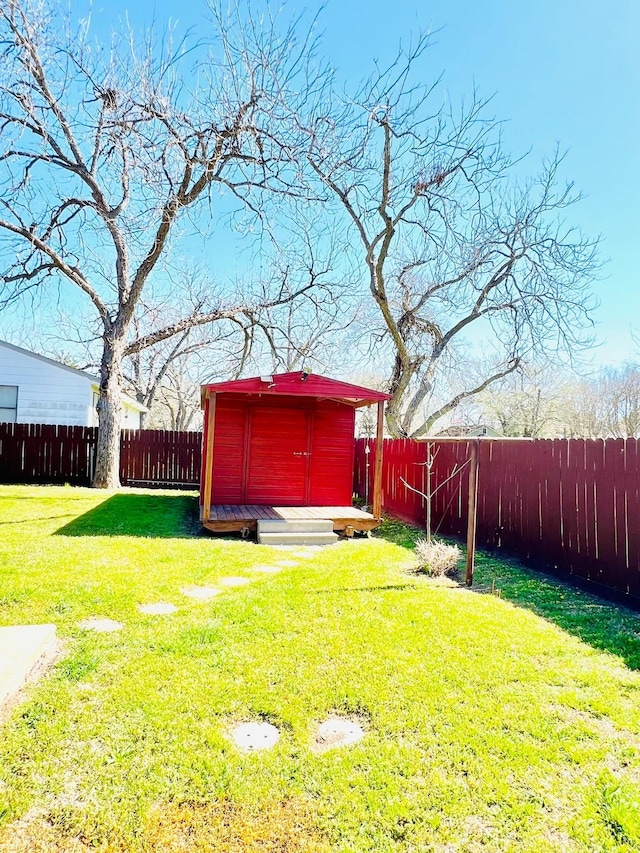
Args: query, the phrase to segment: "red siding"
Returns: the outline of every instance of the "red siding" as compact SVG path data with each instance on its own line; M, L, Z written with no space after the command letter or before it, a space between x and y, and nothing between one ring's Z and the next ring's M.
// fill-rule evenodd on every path
M247 413L246 403L219 395L216 401L215 421L214 428L213 477L212 500L213 504L244 504L244 468Z
M288 505L307 505L309 458L309 411L298 408L279 408L251 405L250 432L246 485L246 504Z
M216 504L301 505L332 506L351 504L353 481L354 429L355 412L352 406L332 401L286 396L261 398L256 396L218 393L216 397L214 437L212 502Z
M354 441L355 411L351 406L328 402L319 402L315 414L312 437L309 506L350 506L352 501L353 487Z

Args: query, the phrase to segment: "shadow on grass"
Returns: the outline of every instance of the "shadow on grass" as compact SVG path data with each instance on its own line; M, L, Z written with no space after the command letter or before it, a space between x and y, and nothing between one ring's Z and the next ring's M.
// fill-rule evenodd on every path
M414 591L420 587L415 584L405 583L407 584L397 584L357 587L327 587L309 590L309 594L324 595L335 593L381 592L404 592L408 590Z
M425 530L393 518L385 516L380 527L374 530L371 534L373 538L381 538L388 542L404 547L408 549L413 549L418 539L425 537Z
M178 493L169 495L137 494L122 493L112 496L93 509L78 517L56 531L56 535L71 536L127 536L161 538L194 538L201 535L201 528L198 518L198 498Z
M7 521L0 521L0 526L6 525L29 524L33 524L33 517L29 516L28 518L15 519ZM70 514L69 512L50 516L38 516L38 521L45 521L54 520L58 518L68 518Z
M473 591L486 592L494 586L502 597L519 607L527 608L598 650L609 652L621 658L630 669L640 670L640 614L572 585L553 575L527 567L515 559L479 551L477 555ZM393 519L386 519L375 535L404 548L412 549L417 539L425 535L422 530Z
M503 597L519 607L525 607L577 637L597 650L609 652L620 657L630 669L640 670L640 614L626 607L609 601L545 572L525 567L515 559L479 552L476 563L476 581L480 584L494 585Z

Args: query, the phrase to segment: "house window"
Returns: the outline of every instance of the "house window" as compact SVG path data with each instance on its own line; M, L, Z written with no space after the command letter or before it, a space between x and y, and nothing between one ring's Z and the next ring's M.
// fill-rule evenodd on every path
M0 422L4 422L15 423L17 418L17 408L18 386L0 385Z

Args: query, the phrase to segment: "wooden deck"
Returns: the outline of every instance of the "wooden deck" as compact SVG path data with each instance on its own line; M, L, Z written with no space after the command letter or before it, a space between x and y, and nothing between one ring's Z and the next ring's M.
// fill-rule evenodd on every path
M210 518L202 522L204 527L213 532L235 532L247 529L252 532L256 531L258 519L291 520L308 520L321 519L332 520L334 532L370 531L380 525L380 521L371 514L353 507L324 506L320 507L288 507L253 505L212 505L210 509Z

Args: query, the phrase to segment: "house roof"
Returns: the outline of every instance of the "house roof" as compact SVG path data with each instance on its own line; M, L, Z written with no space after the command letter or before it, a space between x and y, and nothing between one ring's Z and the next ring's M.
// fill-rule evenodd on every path
M435 437L503 437L501 433L494 428L490 426L482 424L456 424L448 427L435 434Z
M71 367L63 363L10 343L0 339L0 346L4 347L39 361L55 366L55 367L83 377L99 388L99 378L85 371ZM122 392L121 397L129 406L143 412L147 412L148 408L141 404L133 398Z
M357 407L391 399L391 395L368 388L310 373L299 371L203 385L202 396L213 393L228 393L267 396L277 396L282 395L311 397L335 400Z

